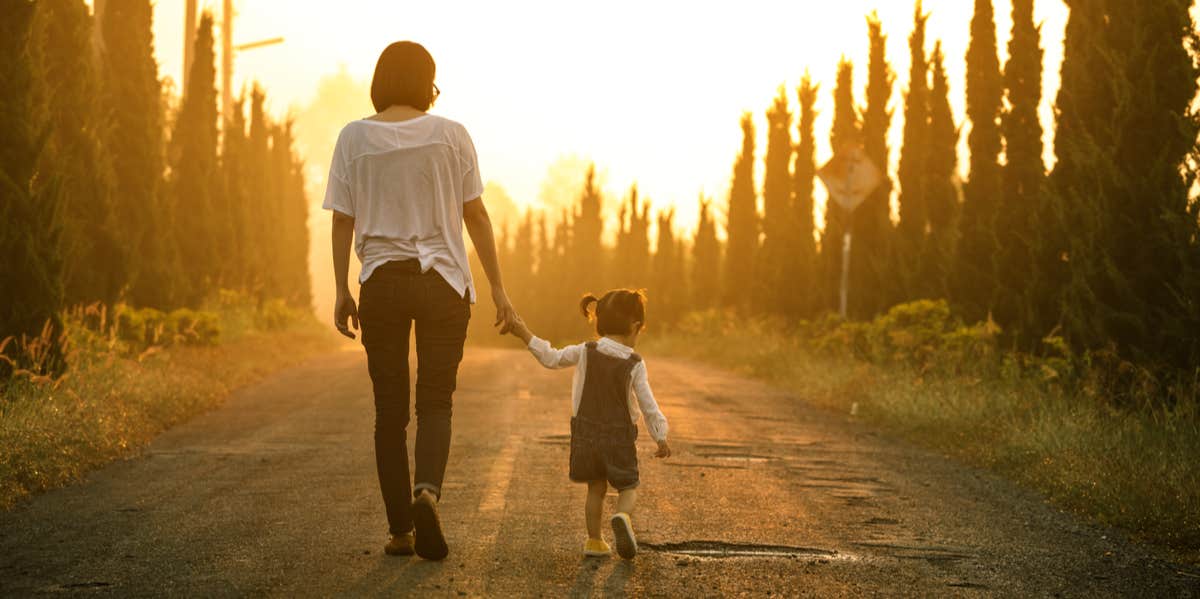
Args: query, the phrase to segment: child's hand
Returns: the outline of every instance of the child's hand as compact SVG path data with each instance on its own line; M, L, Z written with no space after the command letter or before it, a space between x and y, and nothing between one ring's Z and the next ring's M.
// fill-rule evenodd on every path
M533 334L523 319L517 314L510 330L511 334L523 340L527 345L532 338Z
M667 442L665 441L657 441L658 448L654 456L658 458L666 458L671 456L672 454L671 450Z

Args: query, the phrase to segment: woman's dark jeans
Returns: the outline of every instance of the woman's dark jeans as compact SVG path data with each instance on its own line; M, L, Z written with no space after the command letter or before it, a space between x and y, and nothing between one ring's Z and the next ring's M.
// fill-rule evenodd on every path
M399 535L413 529L410 511L412 496L427 488L439 497L448 456L451 432L452 394L456 387L457 370L462 357L470 311L469 301L459 294L433 269L421 274L418 261L409 260L386 263L375 270L361 288L359 313L369 372L373 385L376 410L375 443L377 468L391 532ZM406 432L410 417L410 401L408 355L410 330L415 321L417 350L415 484L410 488Z

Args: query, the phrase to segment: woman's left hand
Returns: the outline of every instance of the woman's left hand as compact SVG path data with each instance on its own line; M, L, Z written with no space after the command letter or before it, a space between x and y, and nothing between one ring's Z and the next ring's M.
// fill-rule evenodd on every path
M498 289L494 288L492 291L492 298L496 308L496 319L493 326L500 326L499 334L503 335L510 332L517 319L517 315L504 289L500 288Z

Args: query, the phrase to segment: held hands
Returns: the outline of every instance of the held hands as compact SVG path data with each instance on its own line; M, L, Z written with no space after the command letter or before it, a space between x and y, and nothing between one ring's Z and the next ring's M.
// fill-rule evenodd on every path
M660 458L669 458L672 454L671 450L667 442L665 441L657 441L658 448L653 457Z
M509 333L523 340L528 345L533 336L531 331L523 319L518 314Z
M519 318L508 297L504 289L500 288L492 288L492 298L497 311L494 325L499 327L499 334L503 335L512 331L515 323Z
M335 326L341 334L351 339L355 339L356 335L350 330L347 324L348 318L355 330L359 330L359 321L357 307L355 302L348 292L338 292L336 300L334 318Z

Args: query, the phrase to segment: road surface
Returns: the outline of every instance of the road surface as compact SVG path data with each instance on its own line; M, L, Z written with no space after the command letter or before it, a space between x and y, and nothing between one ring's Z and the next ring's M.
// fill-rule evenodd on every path
M374 474L370 387L361 348L349 346L235 393L223 407L161 435L143 456L96 471L83 483L42 495L0 516L0 595L226 596L670 596L1200 596L1198 573L1165 562L1114 534L1053 510L1035 495L997 478L878 435L844 415L816 410L769 386L692 363L647 356L653 386L672 427L673 458L656 461L645 433L640 440L643 485L634 522L644 549L634 561L582 558L584 488L567 482L570 371L545 371L521 350L468 349L456 394L452 451L441 509L452 554L441 563L383 555L386 524Z

